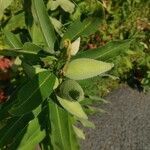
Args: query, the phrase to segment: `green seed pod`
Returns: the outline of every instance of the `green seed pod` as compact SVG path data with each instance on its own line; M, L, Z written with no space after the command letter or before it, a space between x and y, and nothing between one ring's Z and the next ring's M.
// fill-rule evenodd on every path
M72 80L67 80L65 81L61 84L59 89L60 91L60 96L63 98L73 101L79 101L84 99L84 93L82 88L76 81Z
M76 80L80 80L90 78L101 74L107 72L105 71L109 71L114 65L113 63L108 63L92 59L86 58L78 58L80 59L76 59L70 62L67 67L66 71L64 73L65 76L71 79Z

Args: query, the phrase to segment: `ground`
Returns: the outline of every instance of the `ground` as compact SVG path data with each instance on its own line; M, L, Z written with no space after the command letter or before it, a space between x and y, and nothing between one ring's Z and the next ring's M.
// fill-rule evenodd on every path
M85 129L86 131L86 140L81 142L82 144L81 143L82 150L150 150L150 97L150 93L144 94L130 88L126 86L123 86L119 89L114 91L107 96L106 99L110 101L112 103L99 106L101 108L105 110L107 112L104 114L98 114L90 117L90 119L94 121L96 128L95 130L91 129Z

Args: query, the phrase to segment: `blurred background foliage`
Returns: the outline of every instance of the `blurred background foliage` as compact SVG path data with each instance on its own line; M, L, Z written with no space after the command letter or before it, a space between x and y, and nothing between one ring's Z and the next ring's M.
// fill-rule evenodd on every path
M93 50L100 47L104 46L109 42L116 40L135 39L131 46L126 53L122 54L111 60L115 63L115 67L108 76L96 77L89 80L88 84L81 81L82 86L84 86L87 93L94 93L101 96L105 95L112 89L117 87L121 83L128 83L132 87L137 89L140 91L147 91L150 86L150 38L150 1L146 0L85 0L76 0L72 1L76 7L72 14L73 8L69 10L65 6L61 8L69 13L67 13L50 5L51 0L44 0L47 7L49 15L52 16L52 22L56 25L56 30L61 37L70 23L78 19L82 20L87 16L100 16L101 20L101 23L96 33L87 37L82 39L81 48L84 51L93 48ZM32 30L35 30L30 26L32 21L32 17L29 6L31 6L30 1L13 0L10 6L5 9L4 14L1 18L0 24L2 28L6 29L15 33L16 37L21 40L22 43L33 40L30 35ZM7 48L7 43L4 42L2 33L0 30L0 49ZM40 45L42 46L42 36L38 38L35 34L34 36ZM70 4L66 4L70 6L69 8L71 8ZM105 81L109 80L109 82Z
M93 51L97 49L103 48L111 51L117 44L121 47L119 55L112 54L113 57L106 60L109 62L113 62L116 66L107 74L103 74L99 76L85 80L78 81L84 90L86 98L81 104L90 106L85 111L90 113L94 113L93 107L89 105L96 101L105 103L106 101L99 97L104 96L113 89L118 87L121 83L126 83L137 90L146 92L150 87L150 10L150 1L146 0L73 0L64 0L62 4L60 0L55 1L53 0L44 0L51 22L57 33L57 38L54 50L60 49L59 44L63 35L69 26L73 24L77 24L82 22L85 27L84 21L87 17L90 18L99 17L99 20L96 20L95 24L87 29L92 31L96 31L93 35L85 34L89 36L82 37L79 55L87 51ZM6 34L13 40L17 41L17 45L12 48L21 48L25 42L31 42L39 46L45 50L43 53L47 52L39 26L37 24L35 14L31 8L31 1L21 0L8 0L8 4L5 0L6 8L0 12L0 29L10 31ZM19 60L15 57L0 56L0 103L6 101L11 92L25 83L27 78ZM41 67L50 69L54 67L55 63L55 59L52 57L38 60L35 66L33 61L31 64L35 67L39 68ZM1 30L0 31L0 50L9 49L9 45L4 37ZM64 62L58 62L61 64L54 69L59 70ZM127 43L126 45L124 42L132 40L130 48ZM124 46L120 46L118 41L123 41ZM30 70L30 65L26 65L25 68ZM33 60L28 58L27 62ZM35 47L38 51L40 47ZM90 101L85 101L88 99L93 99ZM77 32L80 27L77 26ZM69 40L75 40L74 38Z
M117 88L120 83L128 83L131 87L136 89L140 91L147 91L150 87L150 29L150 1L144 0L102 0L101 2L105 9L105 18L99 28L99 31L92 35L87 39L84 40L83 47L85 51L89 48L95 48L100 47L106 44L107 42L119 39L135 39L128 51L122 55L117 56L115 59L113 58L115 64L115 68L111 71L111 75L118 77L120 78L115 80L112 76L110 77L98 77L94 79L90 79L89 84L90 85L86 85L87 92L92 92L96 93L96 91L102 91L98 94L103 95L108 93L112 88ZM92 85L93 81L96 85ZM92 89L97 89L95 91Z

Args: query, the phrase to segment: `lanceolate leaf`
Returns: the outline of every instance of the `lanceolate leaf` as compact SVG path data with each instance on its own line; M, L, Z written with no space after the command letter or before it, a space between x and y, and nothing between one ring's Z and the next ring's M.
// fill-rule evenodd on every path
M113 60L113 58L128 50L129 50L130 45L132 41L133 40L124 40L120 41L116 41L110 42L104 46L99 48L94 49L85 51L83 52L78 53L74 58L88 58L97 59L105 61L111 59L109 60Z
M67 111L66 111L51 100L50 102L49 100L49 112L50 120L51 132L50 137L51 135L51 140L52 146L54 150L79 150L79 148L75 133L74 132L72 125L73 125L73 121L71 117L68 113Z
M73 128L75 132L78 137L84 140L85 138L85 134L84 136L83 130L75 126L73 126Z
M89 18L85 19L82 23L80 20L78 20L75 22L71 24L71 25L64 35L61 42L61 48L63 45L63 43L65 39L74 40L79 37L82 36L87 36L95 32L98 28L98 25L99 27L101 21L100 18L92 17L94 18Z
M26 149L30 150L34 149L38 143L42 141L46 134L44 129L41 129L41 126L39 122L38 118L34 118L36 119L31 120L21 131L18 137L17 137L15 142L17 142L18 140L20 141L18 146L17 144L18 149L17 147L18 150L20 149L23 150L28 150ZM14 144L15 145L17 143L14 143ZM13 146L12 144L11 146Z
M55 81L55 77L50 71L47 71L43 72L38 73L40 74L34 75L36 76L25 85L22 87L18 93L18 98L17 96L18 101L10 111L10 113L14 114L15 115L19 115L24 114L28 112L33 110L34 109L52 93L53 88Z
M4 28L5 30L12 31L18 28L23 29L21 28L25 28L25 12L24 11L16 14L12 17L11 18L8 22L6 26Z
M43 36L45 39L45 41L47 45L50 50L51 53L54 53L54 45L56 37L55 34L53 26L51 23L47 13L46 8L44 4L43 0L32 0L33 10L33 16L36 18L34 18L36 22L37 22L40 27L43 34Z
M29 115L23 115L19 117L14 117L8 120L6 126L4 126L4 127L0 129L0 149L5 145L7 145L9 143L13 142L13 141L15 137L22 129L23 128L25 127L32 118L32 114L27 114Z
M22 44L13 33L10 32L5 30L5 32L3 29L3 32L10 47L13 48L21 48L23 45Z
M74 3L73 3L69 0L57 0L57 4L58 2L60 6L64 11L71 13L73 13L75 7Z
M41 54L38 53L42 50L41 47L38 46L29 42L26 43L19 48L19 46L16 42L14 45L14 49L10 48L12 49L4 49L0 51L0 55L9 56L18 56L23 55L25 58L26 56L29 57L29 56L33 58L34 57L39 57L37 56Z
M47 3L49 9L50 8L52 10L54 10L58 8L59 5L64 11L71 13L73 13L75 7L74 3L73 3L69 0L49 0L48 5Z
M27 55L30 56L28 55L32 56L30 55L35 56L37 55L37 52L33 51L31 51L20 49L2 49L4 50L0 50L0 55L7 56L16 56L25 55L23 56Z
M32 66L27 63L23 62L22 65L23 68L25 72L28 76L28 77L32 79L35 75L41 72L46 71L46 69L42 68L39 66Z
M13 107L13 106L17 99L17 96L18 92L22 86L23 86L26 81L24 78L21 83L20 82L20 86L19 84L18 87L12 92L10 97L9 97L8 101L7 101L1 105L0 112L0 121L4 120L3 119L8 117L9 116L11 115L7 112Z
M92 122L86 119L79 119L79 120L82 124L84 127L88 127L94 129L95 129L95 124Z
M45 40L43 34L42 33L39 25L35 23L37 21L34 21L31 28L31 32L32 42L35 44L40 45L44 45L45 44Z
M51 22L53 25L57 33L62 37L63 35L63 33L61 29L62 29L63 25L60 21L53 17L50 17Z
M24 50L37 54L40 50L41 52L42 48L32 43L28 42L26 42L23 46L23 50Z
M88 119L87 115L86 115L81 106L79 102L77 101L70 101L66 99L64 99L60 97L57 96L57 98L59 102L62 106L62 107L68 111L70 113L75 116L79 118L86 119Z

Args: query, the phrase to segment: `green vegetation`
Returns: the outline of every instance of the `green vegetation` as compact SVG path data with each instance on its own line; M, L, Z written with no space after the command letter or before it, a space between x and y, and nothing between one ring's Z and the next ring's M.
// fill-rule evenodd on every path
M30 149L34 149L37 144L44 150L76 150L80 149L78 139L86 139L82 129L77 127L79 123L84 126L94 128L94 124L88 120L88 114L94 113L99 110L92 106L93 103L107 103L102 97L114 88L118 86L120 82L126 82L131 86L141 91L150 89L150 47L149 43L150 27L149 18L150 20L150 2L141 0L124 0L113 0L109 1L105 0L97 1L99 0L62 0L7 0L0 2L0 64L0 149L19 149L23 150Z

